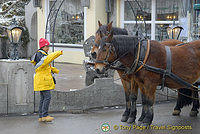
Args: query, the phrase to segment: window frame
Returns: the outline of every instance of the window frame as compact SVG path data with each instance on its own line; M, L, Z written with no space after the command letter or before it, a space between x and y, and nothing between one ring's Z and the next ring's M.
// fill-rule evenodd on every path
M146 21L146 24L151 24L151 40L155 40L156 34L156 24L173 24L174 21L156 21L156 0L151 0L151 5L152 3L151 8L152 8L151 11L151 21ZM127 24L136 24L136 21L132 20L133 21L125 21L124 19L125 5L125 1L126 1L128 0L121 0L120 6L121 4L120 23L120 27L123 28L124 28L124 25ZM138 24L145 23L142 21L137 21ZM176 23L174 24L179 24L179 20L174 22ZM133 1L134 0L130 0L128 1Z
M83 44L73 43L75 44L67 43L61 43L55 42L54 45L54 47L58 47L73 48L82 48L83 50ZM54 2L57 0L45 0L45 5L46 3L45 8L46 13L45 16L45 25L46 23L46 22L48 15L50 11L50 2ZM83 37L84 35L84 40L85 42L86 32L86 16L87 18L86 14L87 16L86 12L86 8L84 6L83 10L84 14L84 21L83 19L84 23L83 28L84 32ZM50 42L51 40L50 34L47 34L47 38ZM50 44L52 44L51 41Z

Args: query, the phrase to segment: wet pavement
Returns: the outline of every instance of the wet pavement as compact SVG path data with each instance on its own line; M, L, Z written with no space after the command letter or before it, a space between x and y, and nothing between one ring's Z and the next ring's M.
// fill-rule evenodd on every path
M116 134L120 134L139 133L144 134L148 133L155 134L174 134L172 133L181 134L198 134L200 130L200 116L196 117L189 117L189 114L191 107L185 107L182 111L181 116L173 116L171 115L175 102L163 102L165 103L156 104L154 107L154 119L152 124L153 126L148 129L142 130L143 129L137 125L137 121L140 115L141 111L141 106L138 107L138 114L136 124L132 124L132 125L125 123L120 122L121 116L124 110L124 108L117 107L113 108L95 109L91 110L86 113L82 114L58 113L52 113L56 120L51 123L38 123L36 115L32 116L20 116L4 117L0 117L0 134L109 134L107 133ZM103 132L101 129L102 124L104 124L106 129L106 124L103 123L108 123L108 129L110 125L110 130L107 132ZM140 128L141 130L136 130ZM160 127L160 130L157 128Z
M58 74L56 74L56 80L57 84L56 85L55 90L63 90L67 91L71 90L82 89L85 87L85 71L83 65L78 64L62 63L55 63L55 67L59 69L60 71L60 73ZM115 74L115 79L119 78L119 77L116 71ZM121 81L119 80L118 80L114 82L121 84Z
M56 85L55 90L68 90L81 89L85 87L85 71L82 65L76 64L57 63L55 63L55 67L59 69L60 70L59 74L56 74L56 80L57 84Z

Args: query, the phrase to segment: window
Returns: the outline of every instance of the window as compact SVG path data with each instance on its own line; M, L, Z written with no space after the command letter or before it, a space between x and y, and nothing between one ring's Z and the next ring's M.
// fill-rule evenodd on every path
M138 5L135 0L122 0L121 3L122 8L121 17L121 26L127 29L129 33L129 34L134 35L138 28L139 33L141 33L144 35L146 34L148 38L153 39L157 39L155 40L161 41L167 38L168 38L166 28L174 23L177 24L179 23L179 16L180 18L179 11L179 3L182 3L178 0L136 0L138 1L141 8ZM131 4L135 13L135 15L134 15L130 5ZM144 19L146 23L146 28L145 26Z
M84 15L83 8L81 5L81 0L66 0L62 5L58 14L56 22L55 31L55 43L74 44L83 44L84 38ZM50 1L49 5L51 6L52 5L54 1Z
M126 1L127 0L123 1L122 6L124 6L124 16L123 27L127 29L130 35L135 35L138 28L139 33L144 35L147 34L147 35L150 39L151 33L151 0L138 0L138 1L141 6L142 10L139 7L135 1L132 0ZM144 18L146 21L146 26L144 23ZM145 28L147 32L146 34L145 32ZM134 14L133 12L134 9Z

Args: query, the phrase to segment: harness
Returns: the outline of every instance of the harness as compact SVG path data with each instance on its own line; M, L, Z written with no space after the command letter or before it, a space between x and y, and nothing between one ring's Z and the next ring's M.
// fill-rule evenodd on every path
M171 64L172 66L171 57L171 51L169 46L165 46L166 54L166 59L167 57L166 64L167 62L166 69L163 74L162 82L161 89L163 90L164 89L165 79L167 74L171 74Z
M165 85L166 76L172 79L178 83L186 87L187 88L191 88L191 90L198 91L198 87L194 86L194 85L189 83L173 73L172 73L171 69L172 65L172 58L171 51L169 46L165 46L166 54L166 69L159 68L151 66L146 64L146 62L148 58L150 50L150 41L148 40L143 40L139 41L137 49L136 57L130 68L128 70L126 74L134 74L141 70L143 68L149 71L157 73L162 75L162 78L161 89L163 89ZM106 56L105 60L101 61L97 61L96 59L96 63L100 63L105 64L107 68L111 68L114 69L113 64L114 64L129 53L129 51L125 53L121 56L111 63L108 62L108 59L112 51L112 49L115 49L112 43L105 43L110 45L109 48L109 50ZM114 50L116 57L116 51ZM182 44L179 45L183 45L183 42ZM121 68L120 70L122 70Z

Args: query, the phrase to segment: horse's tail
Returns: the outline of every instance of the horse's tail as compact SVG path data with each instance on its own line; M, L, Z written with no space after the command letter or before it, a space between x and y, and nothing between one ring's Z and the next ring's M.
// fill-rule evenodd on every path
M192 95L192 90L186 88L182 88L178 90L179 92L178 99L180 106L180 108L184 108L182 107L187 106L191 104L192 104L193 100L192 97L191 99ZM191 96L191 97L187 97L187 96Z

